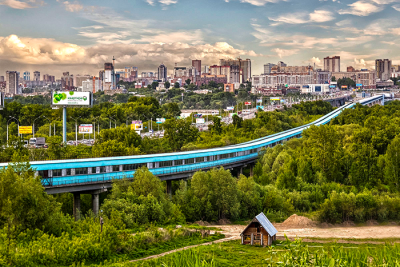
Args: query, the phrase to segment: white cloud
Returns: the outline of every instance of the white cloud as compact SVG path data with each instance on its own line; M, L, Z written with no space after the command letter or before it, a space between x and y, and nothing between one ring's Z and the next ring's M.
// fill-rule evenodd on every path
M305 63L310 65L314 65L314 64L318 67L324 66L323 65L323 61L318 57L312 57L312 58L304 62Z
M275 18L271 17L268 19L276 22L278 22L271 25L276 26L282 23L293 24L301 24L310 23L314 22L319 23L330 21L334 19L333 13L329 11L325 10L316 10L313 12L308 14L304 12L293 13L283 14Z
M74 1L73 3L68 1L64 1L63 3L66 10L70 12L78 12L82 10L83 10L84 6L79 3L78 1Z
M395 9L395 10L400 12L400 5L394 5L391 7Z
M44 5L45 3L44 1L28 0L21 1L17 0L2 0L1 2L0 0L0 5L4 5L10 7L14 9L23 9L34 8L40 5Z
M275 52L279 57L280 58L290 56L298 53L299 51L299 49L286 49L276 48L271 50L271 51Z
M72 69L75 73L82 70L86 71L90 70L92 74L96 74L102 68L104 63L110 60L114 55L117 60L117 67L121 68L126 65L130 65L134 62L144 70L154 70L162 62L172 67L175 62L186 64L190 64L189 58L197 58L203 60L205 64L216 64L218 59L223 58L236 58L240 56L249 56L253 57L264 56L249 50L237 49L225 42L218 42L214 44L202 44L192 45L187 43L177 42L165 44L160 43L144 44L100 44L88 47L84 47L73 44L60 42L53 39L39 38L24 38L13 35L5 37L0 37L0 68L2 72L15 66L23 66L29 69L29 66L58 75L63 71Z
M349 14L357 16L367 16L373 13L379 12L383 10L383 6L379 5L376 5L370 2L366 2L366 1L362 0L358 1L348 5L351 8L346 9L342 9L337 12L340 14Z
M276 3L280 1L281 0L240 0L241 3L248 3L252 5L259 6L263 6L268 3ZM226 0L225 0L226 2L228 1Z
M152 6L155 6L156 1L157 2L165 6L168 6L172 4L177 4L178 2L178 0L146 0L147 3Z

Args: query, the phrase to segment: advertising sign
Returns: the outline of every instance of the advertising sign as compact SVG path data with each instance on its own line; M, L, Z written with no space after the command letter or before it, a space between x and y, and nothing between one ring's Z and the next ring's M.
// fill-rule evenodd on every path
M53 92L52 95L52 104L54 105L69 106L67 105L76 106L91 106L91 92L85 92L65 91L61 91L57 92Z
M259 109L264 110L264 106L256 106L257 110Z
M342 89L347 89L349 87L346 85L341 86Z
M234 110L234 107L227 107L227 110Z
M258 99L257 98L256 103L262 103L262 99Z
M362 84L356 84L357 87L362 87L364 85Z
M142 121L132 121L131 128L131 130L139 131L143 130L143 125Z
M279 101L282 103L285 103L285 100L283 99Z
M32 132L32 126L19 126L19 134L32 134L33 130Z
M251 102L245 102L246 107L247 106L251 105Z
M166 119L164 118L156 118L156 123L159 124L165 123Z
M332 88L336 88L336 86L335 85L331 85L328 87Z
M203 118L197 118L196 120L196 124L204 124L205 123L205 119Z
M194 118L201 118L202 116L202 114L194 114L194 116L193 114Z
M79 134L92 134L93 132L93 125L91 124L81 124L79 127Z
M270 100L273 101L280 101L280 97L271 97Z

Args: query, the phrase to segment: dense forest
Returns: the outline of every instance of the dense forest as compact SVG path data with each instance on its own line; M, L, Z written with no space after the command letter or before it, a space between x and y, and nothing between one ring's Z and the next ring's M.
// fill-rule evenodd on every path
M162 105L154 98L148 97L143 98L131 97L126 104L103 103L92 108L68 108L68 140L75 140L75 133L76 125L96 123L96 133L101 129L96 138L96 143L92 146L81 145L75 146L63 146L61 134L62 127L61 116L62 110L52 110L50 106L38 105L22 105L16 102L7 103L0 116L0 140L2 144L6 144L7 134L7 122L9 122L9 146L0 151L0 161L5 162L11 161L14 154L20 157L25 157L32 161L50 159L70 159L90 157L119 156L178 151L222 146L240 143L305 124L333 110L329 103L321 101L300 103L285 111L265 112L259 112L256 119L244 121L235 115L233 124L225 125L220 118L209 116L207 120L213 121L209 132L200 132L192 123L192 118L182 119L177 119L181 112L176 102ZM17 137L17 121L10 117L19 119L20 125L31 125L35 123L35 137L46 137L49 147L45 149L29 149L24 147L22 142ZM142 119L146 130L153 124L153 129L158 130L154 119L162 117L167 118L166 122L159 127L165 131L164 138L142 138L135 132L130 130L130 121ZM52 124L51 137L49 137L49 120ZM29 139L33 135L25 135L24 139ZM84 138L80 133L78 139Z

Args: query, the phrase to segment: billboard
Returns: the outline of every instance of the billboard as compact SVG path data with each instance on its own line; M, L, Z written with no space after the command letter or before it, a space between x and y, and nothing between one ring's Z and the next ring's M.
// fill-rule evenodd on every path
M231 107L227 107L227 110L232 110L233 112L234 108L233 106Z
M196 120L196 124L204 124L205 123L205 119L203 118L197 118Z
M271 97L270 100L273 101L280 101L280 97Z
M264 110L264 106L256 106L257 110L259 109Z
M93 132L93 125L91 124L81 124L79 127L79 134L92 134Z
M164 118L156 118L156 123L159 124L165 123L166 119Z
M91 92L85 92L65 91L60 91L56 92L52 92L52 104L54 105L69 106L67 105L76 106L91 106Z
M364 85L362 84L356 84L357 87L362 87Z
M247 106L251 105L251 102L245 102L246 107Z
M131 130L139 131L143 130L143 125L142 121L132 121L131 128Z
M342 89L347 89L349 87L346 85L341 86Z
M336 86L335 85L331 85L328 87L332 88L336 88Z
M262 99L258 99L257 98L256 103L262 103Z
M19 126L19 134L32 134L33 130L32 131L32 126Z

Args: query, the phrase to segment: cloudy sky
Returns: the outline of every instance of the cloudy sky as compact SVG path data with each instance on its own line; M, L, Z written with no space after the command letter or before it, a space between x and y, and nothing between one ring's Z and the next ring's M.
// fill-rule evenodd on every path
M140 71L154 71L162 61L171 69L176 61L181 66L189 65L191 59L201 59L204 64L218 64L218 59L240 57L253 59L253 74L262 73L264 63L275 63L280 60L292 65L323 64L323 57L337 55L341 56L341 70L350 65L359 68L373 68L375 58L391 58L395 64L400 63L400 0L112 0L73 0L69 1L57 0L0 0L0 76L7 70L32 71L37 70L58 76L64 71L69 71L74 74L86 74L97 75L105 62L110 62L114 55L117 59L117 68L128 66L138 66Z

